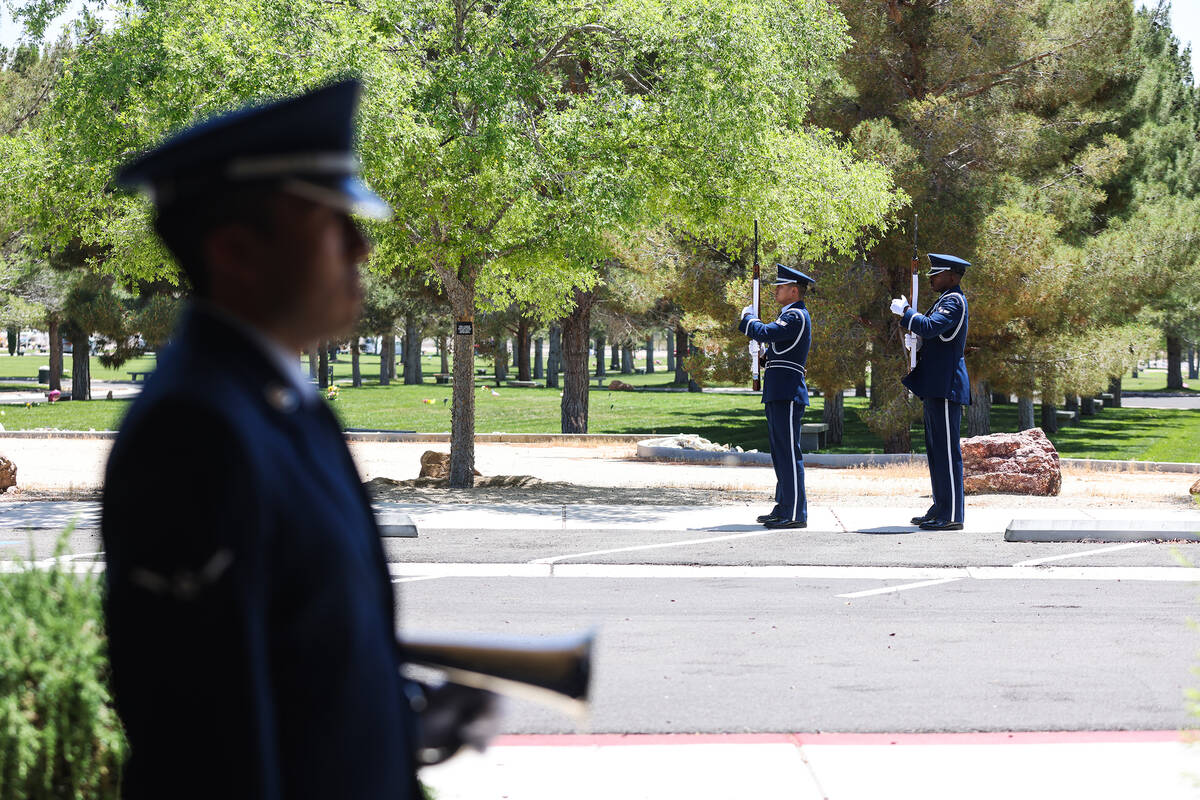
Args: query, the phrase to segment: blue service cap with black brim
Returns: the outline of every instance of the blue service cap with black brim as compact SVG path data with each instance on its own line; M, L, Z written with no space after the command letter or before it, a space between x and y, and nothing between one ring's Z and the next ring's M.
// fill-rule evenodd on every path
M954 271L961 275L965 273L966 268L970 266L969 262L955 256L944 254L938 254L930 253L928 256L930 264L930 268L928 274L931 276L947 271Z
M250 186L269 186L346 212L374 219L390 219L391 207L360 180L358 162L353 150L354 116L361 90L360 81L351 77L300 95L267 104L246 107L190 126L119 169L114 180L119 187L145 189L160 210L191 199L231 192Z
M777 277L773 285L797 284L809 286L815 285L816 281L811 277L800 271L780 263L776 263Z

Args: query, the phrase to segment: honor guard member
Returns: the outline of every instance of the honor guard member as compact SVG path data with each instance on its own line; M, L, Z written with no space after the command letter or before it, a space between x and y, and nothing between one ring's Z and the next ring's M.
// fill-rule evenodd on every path
M962 530L964 520L964 497L960 426L963 406L971 404L970 385L964 358L968 326L968 304L959 284L969 263L955 256L930 253L929 284L939 295L926 314L915 313L904 296L891 301L891 311L900 316L908 345L917 348L917 365L901 382L923 401L926 452L932 487L932 505L924 515L911 519L912 523L928 530Z
M488 699L439 690L423 696L400 673L392 582L371 507L335 416L299 371L299 348L351 331L362 299L357 270L370 248L350 214L385 218L391 209L358 179L351 141L359 84L351 79L284 101L227 114L185 130L119 170L118 184L150 190L157 232L190 281L195 296L146 387L125 417L107 465L101 525L107 562L105 608L115 701L132 749L122 786L127 798L420 798L415 765L432 740L442 747ZM444 726L421 725L416 709L442 712L459 709Z
M782 264L776 264L778 276L774 284L776 301L783 307L775 322L763 323L758 319L752 305L743 309L738 329L751 339L750 348L758 350L765 361L762 398L766 414L772 460L777 480L774 507L770 513L756 519L768 528L806 528L807 513L801 445L802 417L809 400L805 381L807 357L812 339L812 322L804 301L808 287L815 284L815 280L802 272Z

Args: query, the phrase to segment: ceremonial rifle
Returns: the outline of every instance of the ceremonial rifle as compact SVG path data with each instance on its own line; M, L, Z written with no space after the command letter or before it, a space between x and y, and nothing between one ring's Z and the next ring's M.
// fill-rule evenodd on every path
M752 302L755 317L759 317L760 309L760 271L759 256L758 223L755 219L754 228L754 248ZM757 348L751 354L752 391L761 391L760 372L760 363L759 352Z
M912 282L911 289L911 298L910 302L915 312L917 307L919 284L919 262L917 246L918 218L916 212L914 215L913 240L914 244L911 265ZM910 357L910 371L916 368L917 352L915 345L915 339L911 333L908 340Z

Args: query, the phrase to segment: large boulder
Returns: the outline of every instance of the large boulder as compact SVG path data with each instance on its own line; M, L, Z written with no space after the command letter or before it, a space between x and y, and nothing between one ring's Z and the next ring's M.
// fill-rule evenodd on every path
M0 456L0 493L4 493L10 488L17 485L17 469L15 464L6 458Z
M421 468L418 478L448 479L450 471L450 454L433 451L425 451L420 458ZM482 474L475 470L474 475L478 476Z
M990 493L1004 493L1057 496L1061 489L1061 470L1059 457L1055 447L1039 427L1016 433L1003 433L974 437L962 441L965 492L969 494Z

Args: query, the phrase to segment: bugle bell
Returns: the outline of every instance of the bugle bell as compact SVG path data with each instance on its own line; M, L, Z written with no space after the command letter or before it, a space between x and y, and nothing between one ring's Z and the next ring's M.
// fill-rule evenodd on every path
M546 638L515 636L404 634L399 643L402 658L405 662L433 668L445 674L447 681L532 701L558 709L578 719L586 717L591 668L591 651L595 636L593 630L578 634Z

